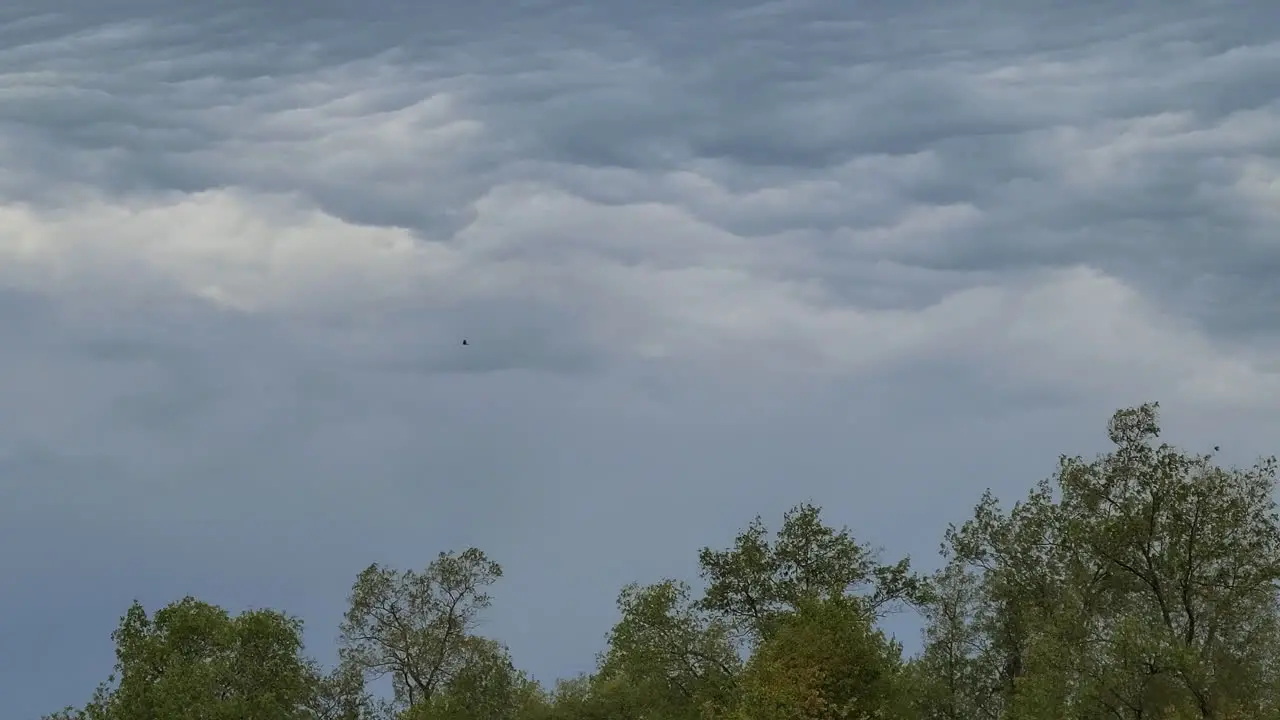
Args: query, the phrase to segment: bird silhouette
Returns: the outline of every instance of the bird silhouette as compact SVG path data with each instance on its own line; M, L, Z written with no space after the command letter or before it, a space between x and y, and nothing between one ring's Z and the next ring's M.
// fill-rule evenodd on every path
M470 344L468 342L465 338L464 340L463 338L462 345L466 346Z

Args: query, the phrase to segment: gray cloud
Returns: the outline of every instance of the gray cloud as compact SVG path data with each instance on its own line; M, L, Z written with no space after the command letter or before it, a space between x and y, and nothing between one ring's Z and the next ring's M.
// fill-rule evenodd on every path
M1271 450L1280 390L1276 325L1280 172L1279 44L1265 3L946 3L923 0L873 6L794 0L759 3L470 3L454 7L394 2L191 6L131 0L115 3L8 4L0 13L0 548L8 588L0 605L0 646L24 648L0 665L0 696L19 717L84 699L110 663L109 629L132 596L157 605L189 592L235 607L277 605L303 614L316 652L328 655L347 584L365 562L422 565L439 550L478 543L509 567L490 626L540 678L586 670L612 618L612 596L623 582L690 573L697 546L725 543L745 520L811 498L870 541L929 562L940 532L989 485L1008 495L1046 474L1058 452L1100 450L1106 414L1121 405L1161 398L1174 440L1221 445L1233 461Z

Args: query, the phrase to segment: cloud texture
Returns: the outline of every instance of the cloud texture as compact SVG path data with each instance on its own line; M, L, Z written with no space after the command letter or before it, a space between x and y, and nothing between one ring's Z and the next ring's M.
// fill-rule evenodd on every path
M1107 413L1124 404L1161 399L1173 438L1223 446L1230 460L1249 461L1280 428L1280 239L1280 38L1264 1L881 3L781 0L766 3L476 2L436 9L416 2L221 4L217 11L157 2L76 3L9 3L0 14L0 490L0 648L0 696L16 718L81 701L110 665L109 630L132 596L157 605L190 592L234 607L274 605L303 614L316 652L328 654L347 585L365 563L424 564L439 550L479 544L508 567L490 626L543 679L589 669L621 583L689 573L699 544L724 544L749 517L813 499L864 538L927 563L941 531L989 485L1013 494L1050 471L1057 453L1100 450Z

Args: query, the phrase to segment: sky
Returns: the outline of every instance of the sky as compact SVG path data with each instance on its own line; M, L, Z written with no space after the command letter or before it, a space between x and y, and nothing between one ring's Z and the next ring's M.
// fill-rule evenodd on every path
M697 548L724 545L757 513L774 526L792 504L814 501L859 539L932 568L946 523L963 521L985 487L1011 501L1052 472L1059 454L1104 452L1106 419L1119 407L1160 400L1167 438L1200 452L1220 443L1224 462L1245 464L1276 449L1280 404L1280 31L1265 0L1099 0L655 2L532 0L175 3L152 0L9 0L0 9L0 696L4 717L32 717L85 700L113 663L110 631L134 597L152 610L189 594L234 610L273 606L304 618L310 651L329 661L350 583L369 562L421 569L440 551L479 546L506 569L482 630L508 643L516 663L545 681L591 669L625 582L696 577ZM910 618L893 620L911 646Z

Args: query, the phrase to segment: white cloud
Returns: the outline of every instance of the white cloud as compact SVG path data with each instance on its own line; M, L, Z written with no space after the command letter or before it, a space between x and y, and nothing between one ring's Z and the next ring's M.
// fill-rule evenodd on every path
M0 206L0 218L11 240L0 246L0 275L12 286L46 293L77 292L88 286L107 296L129 294L147 286L175 291L240 310L287 310L337 308L390 298L430 296L431 282L457 276L463 259L447 246L417 242L409 231L397 228L355 226L308 207L289 197L253 195L231 189L129 202L98 200L55 212L23 206Z
M1280 246L1280 239L1275 236L1274 231L1280 221L1280 162L1259 157L1252 157L1242 162L1239 176L1232 188L1248 205L1247 210L1267 233L1272 247Z
M1043 282L1005 299L1003 322L996 322L992 352L1005 357L991 366L1000 367L1014 379L1112 395L1161 396L1197 405L1241 408L1280 405L1280 375L1264 366L1265 359L1243 348L1211 342L1188 323L1172 316L1119 280L1088 268L1076 268L1052 274Z
M549 185L524 183L496 186L472 207L474 222L448 241L430 241L405 228L360 226L329 215L298 197L256 194L231 189L132 201L97 199L57 211L10 205L0 210L11 241L0 247L0 267L7 284L47 293L129 294L151 286L245 312L338 315L388 304L443 308L500 300L549 304L576 310L599 353L672 360L742 373L849 375L883 370L934 355L989 368L1007 380L1101 393L1138 386L1210 406L1280 402L1275 375L1261 371L1242 349L1211 344L1194 326L1171 317L1120 279L1086 268L1009 276L947 291L936 302L916 308L851 306L802 273L821 264L811 246L777 248L794 239L786 234L743 237L723 230L670 203L607 204L592 202ZM807 238L807 243L846 243L864 264L947 240L947 234L967 232L983 218L969 205L916 208L892 224ZM687 172L679 179L685 186L716 187Z

